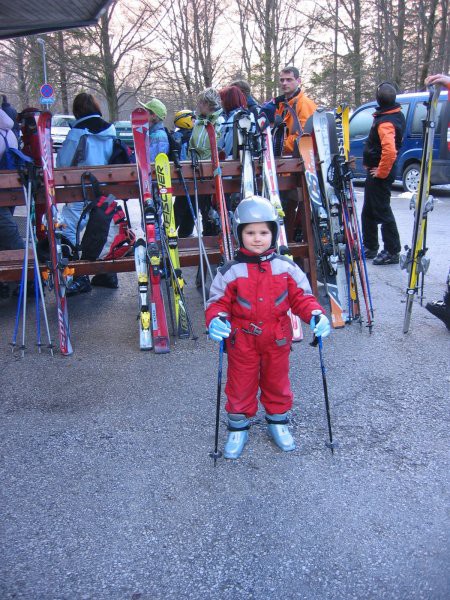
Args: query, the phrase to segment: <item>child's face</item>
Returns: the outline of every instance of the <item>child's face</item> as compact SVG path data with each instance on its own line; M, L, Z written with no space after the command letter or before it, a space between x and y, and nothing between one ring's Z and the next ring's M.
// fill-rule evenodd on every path
M243 246L248 250L259 255L264 253L271 247L272 237L272 231L267 223L251 223L244 226L242 230L242 236Z

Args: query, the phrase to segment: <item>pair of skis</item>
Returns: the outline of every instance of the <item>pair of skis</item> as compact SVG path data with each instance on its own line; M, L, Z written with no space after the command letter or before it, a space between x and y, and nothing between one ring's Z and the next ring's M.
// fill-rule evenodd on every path
M407 334L410 325L414 296L419 294L420 286L420 300L422 304L424 282L424 278L429 266L429 259L426 255L427 250L426 241L428 214L433 209L434 199L429 193L432 162L433 146L436 122L437 108L441 89L440 85L428 86L429 92L429 98L426 104L427 108L426 117L423 124L424 130L423 152L421 162L419 186L416 194L412 197L410 208L414 208L414 221L411 247L405 246L405 253L400 256L400 268L408 270L408 285L406 291L406 303L403 327L403 332Z
M140 350L153 350L158 354L168 353L170 349L170 340L165 307L161 284L161 268L165 269L166 282L170 278L174 302L176 325L172 318L174 333L181 338L195 337L187 310L184 292L184 282L180 267L177 235L174 219L169 159L165 154L160 154L156 157L155 166L157 177L157 194L161 200L163 219L159 218L159 209L153 193L150 171L150 153L148 131L148 113L139 107L132 112L132 127L135 149L139 188L139 195L145 238L140 238L135 245L135 262L138 279L139 299L139 316ZM170 290L168 287L168 301L171 312ZM169 271L165 268L166 260L169 266Z
M342 206L342 214L347 246L347 264L350 285L355 297L354 302L359 313L360 324L362 322L360 300L358 289L358 280L362 293L366 314L367 326L371 334L372 330L374 314L368 274L365 254L356 207L356 198L352 181L353 176L348 164L350 144L349 133L349 106L344 104L337 107L335 119L339 153L334 158L334 163L328 174L328 181L333 185L340 198Z
M331 115L320 109L314 113L312 120L315 146L319 160L320 187L315 166L313 143L309 136L303 135L299 141L299 147L305 166L307 185L312 204L313 222L317 250L325 287L330 300L331 314L333 327L338 328L355 320L362 322L359 287L362 291L367 315L367 325L371 333L373 322L373 309L365 257L350 170L348 166L349 134L348 107L341 105L336 112L336 121ZM323 219L323 196L326 215Z
M53 166L53 153L51 137L51 113L43 112L34 114L36 123L40 154L42 164L45 196L47 231L50 253L50 259L47 270L44 276L47 280L48 289L54 289L57 308L58 329L60 350L63 355L69 355L73 353L69 320L66 290L74 271L68 265L68 259L63 257L61 242L62 233L58 221L58 214L55 196L55 190Z
M205 126L210 145L215 189L215 200L219 215L220 221L219 248L224 262L231 261L234 255L234 248L233 239L231 231L231 224L227 206L223 187L222 174L218 151L216 133L214 125L206 119Z

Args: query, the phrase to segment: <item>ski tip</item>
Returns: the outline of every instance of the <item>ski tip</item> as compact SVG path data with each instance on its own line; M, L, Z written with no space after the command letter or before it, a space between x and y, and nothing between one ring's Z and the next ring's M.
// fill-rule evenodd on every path
M157 354L162 354L169 353L170 351L170 345L169 340L165 337L155 337L154 340L154 353Z

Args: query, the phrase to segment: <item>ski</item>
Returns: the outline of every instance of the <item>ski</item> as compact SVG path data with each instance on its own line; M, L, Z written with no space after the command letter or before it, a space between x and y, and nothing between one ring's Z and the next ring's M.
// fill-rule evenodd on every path
M339 203L334 198L328 199L326 203L328 216L324 217L321 191L315 164L315 158L313 141L310 135L304 134L299 140L298 147L304 163L306 182L311 203L311 210L313 214L313 222L318 240L318 248L322 266L322 272L326 281L326 288L329 299L332 324L334 328L343 328L348 316L343 307L344 298L347 298L347 283L344 264L345 246L339 218Z
M47 280L49 287L54 289L57 307L58 327L60 350L63 355L71 355L73 351L72 345L66 291L67 285L73 274L73 270L68 267L68 259L63 257L61 245L61 236L62 232L59 228L57 207L56 203L53 167L53 152L51 138L51 113L44 112L39 115L35 114L37 125L39 147L42 164L46 206L47 233L49 242L50 260L48 265Z
M339 297L341 303L347 302L347 311L344 311L345 322L350 323L353 318L359 318L359 309L356 282L352 272L351 265L345 243L345 225L342 219L342 207L340 201L333 188L328 181L328 173L332 160L332 145L334 154L338 152L336 136L330 137L330 128L335 134L335 125L332 115L328 115L324 110L318 109L313 116L313 123L314 139L320 163L320 177L330 225L332 252L330 259L335 270Z
M358 275L365 305L367 320L367 327L372 331L374 314L367 267L359 220L356 207L356 197L352 181L353 176L348 163L350 145L349 132L349 106L342 104L337 107L335 117L336 129L339 152L334 159L334 176L329 177L329 183L335 186L335 191L340 193L343 218L349 255L349 263L353 276L356 277L355 267Z
M293 260L292 254L290 254L285 226L284 219L285 215L280 198L274 154L272 134L268 120L264 114L258 120L258 126L261 132L263 169L263 180L262 195L268 199L278 214L279 229L278 250L279 253ZM303 338L303 332L300 318L294 314L289 310L289 315L291 322L293 333L293 341L301 341Z
M233 131L233 157L235 160L240 159L242 169L241 184L241 200L255 195L256 186L255 185L255 178L253 162L254 132L255 124L253 114L246 110L242 109L234 114Z
M419 289L419 278L422 277L422 290L424 278L429 266L429 259L426 255L427 250L426 243L426 236L428 213L433 209L434 199L429 195L433 148L436 120L436 112L441 89L440 85L428 86L429 92L429 98L426 104L427 108L426 118L423 123L424 130L422 155L418 190L411 200L410 208L414 208L414 223L411 247L405 246L405 254L401 254L400 261L401 268L408 270L408 284L406 292L406 305L403 326L403 333L407 333L409 329L414 299Z
M216 202L219 212L221 230L219 242L220 250L224 260L228 261L232 260L234 252L230 221L223 188L222 173L218 153L216 134L214 126L210 121L206 121L206 129L210 143L211 153L211 159L213 167L213 171L215 186L215 194Z
M149 282L148 267L145 242L142 238L136 241L134 253L136 273L138 277L139 305L139 318L140 350L152 350L151 322L151 318L149 302Z
M161 287L161 276L160 272L161 260L160 250L157 239L157 221L156 208L152 197L149 154L148 121L147 111L139 107L132 112L132 127L135 150L139 189L139 194L143 225L145 233L145 240L140 240L135 244L138 248L138 260L140 265L142 260L142 251L139 246L145 245L146 271L149 275L150 287L147 282L147 295L144 290L145 284L143 277L140 282L138 273L140 300L140 322L141 341L146 342L148 339L146 334L142 337L142 332L146 323L148 308L150 308L151 326L152 331L153 347L155 353L166 353L170 351L170 342L165 307Z
M167 154L159 153L155 159L155 165L156 177L159 195L161 199L164 230L167 240L167 247L171 268L170 272L174 302L177 333L179 338L188 338L190 335L190 331L184 294L183 289L185 284L180 266L178 243L178 237L175 222L175 218L173 206L171 177L169 160Z

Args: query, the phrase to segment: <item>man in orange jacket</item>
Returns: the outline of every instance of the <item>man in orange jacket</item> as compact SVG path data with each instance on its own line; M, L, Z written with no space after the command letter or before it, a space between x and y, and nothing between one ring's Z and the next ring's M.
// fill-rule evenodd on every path
M275 115L280 115L286 125L286 137L283 149L283 154L293 154L295 141L301 133L307 119L315 112L317 105L301 91L301 80L299 71L296 67L290 66L286 66L280 73L280 87L283 94L274 99L277 107Z
M365 186L364 202L361 218L363 236L366 258L374 258L373 265L399 264L400 239L394 215L390 203L391 186L395 179L395 164L399 150L401 146L406 125L405 119L400 106L396 101L396 88L388 82L384 82L377 87L376 98L378 105L374 114L374 120L363 151L363 163L367 170ZM378 253L378 224L381 224L381 231L384 247L382 251Z

